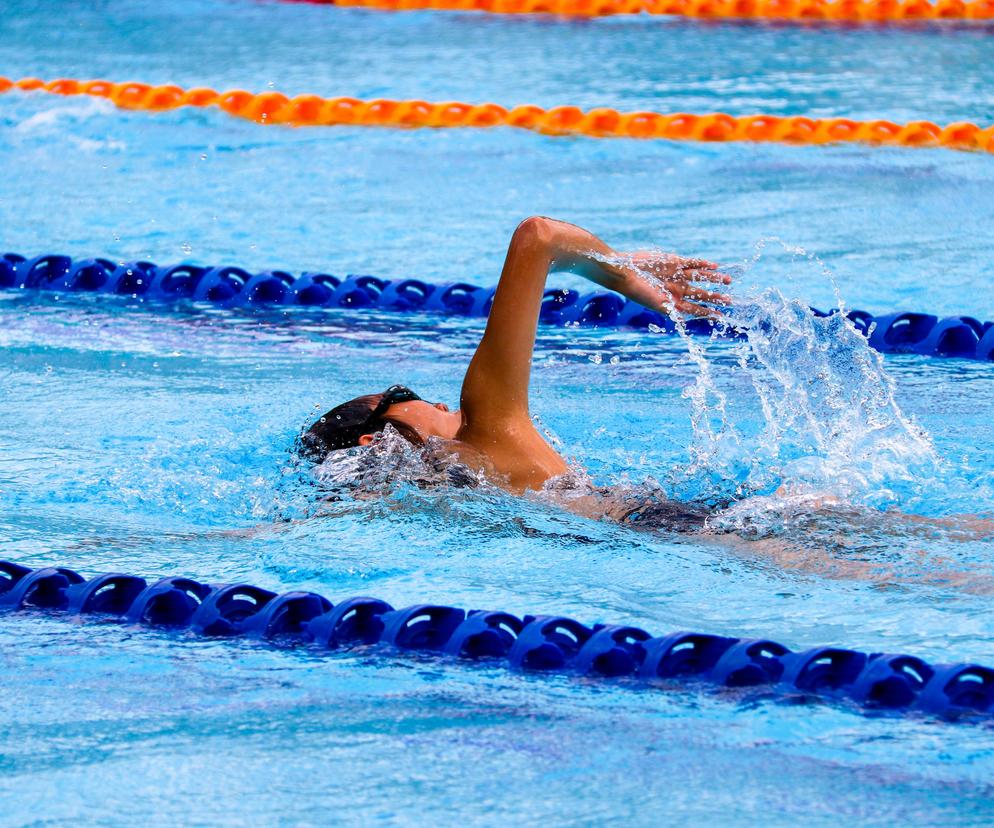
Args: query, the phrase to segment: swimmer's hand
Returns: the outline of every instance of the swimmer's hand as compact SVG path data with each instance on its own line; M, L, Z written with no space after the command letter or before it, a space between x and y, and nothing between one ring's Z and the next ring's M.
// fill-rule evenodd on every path
M722 318L721 308L731 305L732 301L729 295L702 287L695 283L713 283L729 285L732 277L718 270L718 264L703 259L689 258L657 251L637 251L619 255L622 282L616 289L631 299L651 309L662 311L668 315L681 314L698 317Z
M520 248L528 247L534 254L538 263L548 256L541 284L549 271L569 271L585 277L638 303L671 316L681 315L722 318L721 308L729 306L732 302L728 295L700 286L696 283L731 284L731 277L719 270L717 264L703 259L687 258L657 250L626 252L615 251L597 237L574 225L541 217L532 217L521 224L514 235Z

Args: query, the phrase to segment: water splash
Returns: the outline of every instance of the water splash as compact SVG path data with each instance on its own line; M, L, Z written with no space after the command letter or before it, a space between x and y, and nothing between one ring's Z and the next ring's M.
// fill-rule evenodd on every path
M896 401L894 383L886 373L881 355L873 351L845 314L845 305L827 268L814 256L773 239L761 241L752 259L740 266L726 323L749 334L730 347L712 348L707 340L688 335L682 316L675 314L677 334L684 340L695 379L683 392L690 405L693 434L685 467L667 474L667 486L675 497L735 505L725 511L722 529L740 530L748 524L753 534L758 524L782 525L786 513L811 511L812 504L883 508L897 504L935 478L940 463L927 432L902 412ZM750 288L747 276L758 267L770 242L777 242L798 260L813 263L836 297L836 313L818 316L809 307L779 290ZM632 266L631 258L613 261ZM654 277L636 268L646 280Z
M347 491L351 497L378 496L404 484L425 490L447 487L475 488L485 483L481 476L457 459L443 441L431 437L424 446L415 447L389 423L382 431L376 434L369 445L331 452L313 472L318 483L326 492Z

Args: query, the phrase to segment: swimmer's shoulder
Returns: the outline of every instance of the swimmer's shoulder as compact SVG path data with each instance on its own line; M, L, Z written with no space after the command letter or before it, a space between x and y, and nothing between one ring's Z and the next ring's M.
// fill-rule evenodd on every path
M501 485L499 472L486 454L475 447L458 439L448 440L433 438L425 447L425 454L436 467L457 470L461 477L474 476L478 481L483 480Z
M548 481L569 471L567 463L536 433L524 434L520 442L505 439L489 442L479 439L479 435L461 433L455 440L441 442L454 457L493 483L514 493L521 494L528 490L541 490Z

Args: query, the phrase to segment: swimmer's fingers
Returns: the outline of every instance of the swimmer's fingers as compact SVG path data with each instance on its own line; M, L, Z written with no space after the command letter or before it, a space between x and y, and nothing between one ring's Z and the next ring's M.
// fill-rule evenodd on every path
M717 321L724 318L723 314L716 308L700 305L684 300L677 300L674 304L674 309L684 315L693 317L706 318Z
M717 270L718 264L705 259L680 257L675 260L678 267L684 269L707 270Z
M692 282L710 282L724 284L731 284L732 276L718 270L718 265L702 260L689 260L680 266L679 274L682 278Z
M687 286L683 291L683 297L714 305L725 306L729 306L733 303L730 296L726 294L710 291L702 288L691 286Z
M716 270L710 271L696 271L694 277L691 281L696 281L718 283L728 285L732 283L732 277L728 274Z
M680 314L686 316L708 318L714 320L719 320L725 318L719 309L689 301L683 296L679 297L671 293L667 293L663 298L661 310L671 317Z
M631 261L637 274L652 275L661 281L674 280L689 282L711 282L723 284L730 284L732 280L731 276L719 270L719 263L701 258L680 257L674 254L662 254L651 251L631 254Z

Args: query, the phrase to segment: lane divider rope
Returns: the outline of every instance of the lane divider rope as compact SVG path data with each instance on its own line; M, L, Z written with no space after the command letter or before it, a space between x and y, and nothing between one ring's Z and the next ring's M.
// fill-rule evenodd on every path
M29 258L13 253L0 254L0 289L95 293L120 296L166 308L177 303L205 303L219 307L252 309L377 309L395 312L430 312L451 315L486 317L496 291L466 282L435 284L412 278L389 280L370 275L352 275L342 278L325 273L308 272L298 276L276 270L253 273L233 265L209 267L183 263L163 267L144 260L120 264L103 258L75 260L55 253ZM901 312L875 316L863 310L850 310L847 316L875 349L883 351L994 361L994 323L966 316L940 318L933 314ZM674 320L611 291L580 292L572 289L548 288L544 294L540 318L543 323L565 326L646 328L657 333L676 333ZM703 319L686 319L685 330L691 334L736 338L744 332ZM833 312L811 309L816 316L831 316Z
M576 17L595 17L638 14L678 16L706 19L768 19L786 21L867 23L901 21L962 20L994 20L994 0L937 0L933 2L926 0L308 0L321 4L400 11L428 9L454 11L472 11L502 14L540 14Z
M608 107L583 110L575 106L542 107L526 104L509 109L494 103L430 102L419 100L361 99L349 97L324 98L316 95L288 96L275 91L256 94L242 90L220 92L205 88L184 89L172 84L155 86L138 82L120 83L63 79L44 81L33 77L16 80L0 77L0 91L42 91L62 95L87 95L108 99L121 109L163 111L186 107L217 107L234 116L261 123L300 126L358 125L397 128L467 128L514 127L553 136L578 135L602 138L612 137L714 142L768 142L815 145L845 142L908 147L943 147L957 150L994 152L994 126L983 127L965 121L942 126L923 119L902 124L882 119L862 121L845 118L812 118L804 116L746 115L638 112L622 112Z
M567 672L592 678L621 680L635 686L676 687L691 681L710 686L767 688L794 701L835 700L879 711L989 720L994 708L994 668L968 663L932 665L910 654L868 653L840 647L820 647L797 652L769 639L746 639L683 631L657 637L636 626L587 624L556 614L518 617L503 611L465 610L447 605L419 604L399 609L382 600L364 596L349 598L334 604L318 593L295 591L280 594L246 583L210 585L185 577L166 577L151 584L143 578L117 572L86 579L73 570L60 567L33 569L0 560L0 613L33 608L79 616L93 614L117 616L126 624L181 630L203 636L226 637L245 636L279 646L310 645L326 649L365 647L370 655L419 650L455 659L497 662L513 670L532 672Z

